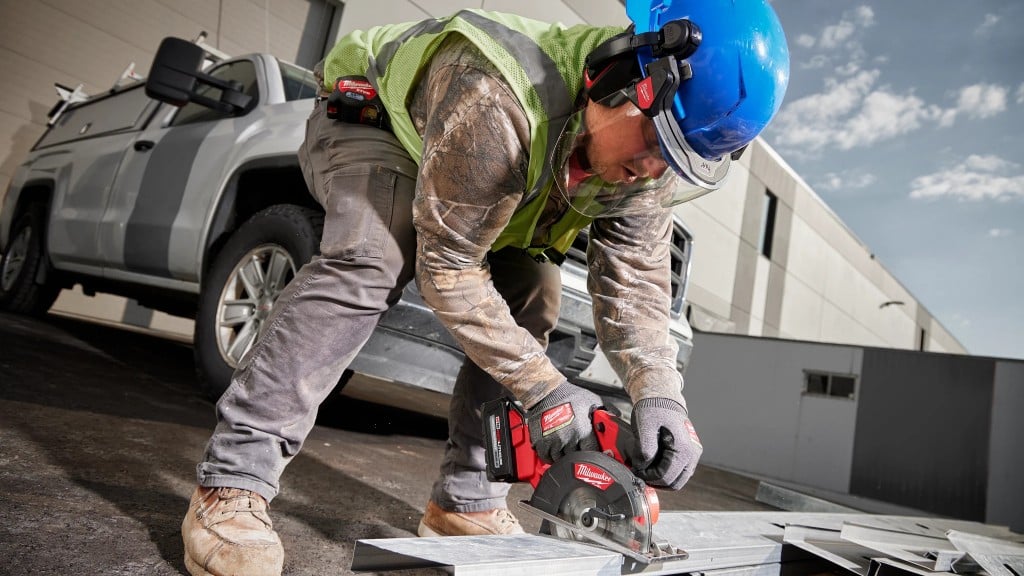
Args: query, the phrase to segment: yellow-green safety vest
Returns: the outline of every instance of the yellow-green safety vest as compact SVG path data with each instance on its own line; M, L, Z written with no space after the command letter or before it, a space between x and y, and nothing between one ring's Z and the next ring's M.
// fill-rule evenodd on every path
M621 27L565 26L540 22L518 16L475 10L463 10L450 17L419 22L381 26L351 33L340 40L326 57L324 75L328 90L336 78L351 75L364 75L376 88L387 110L395 136L418 164L421 160L423 143L412 122L408 110L414 88L436 49L449 34L458 34L470 40L498 69L524 107L531 131L531 146L527 177L527 202L518 209L490 249L495 250L510 246L522 248L538 259L568 251L579 231L590 223L591 219L571 209L553 226L541 245L532 244L535 228L553 187L549 155L565 124L572 114L576 98L582 87L585 58L601 42L623 31Z

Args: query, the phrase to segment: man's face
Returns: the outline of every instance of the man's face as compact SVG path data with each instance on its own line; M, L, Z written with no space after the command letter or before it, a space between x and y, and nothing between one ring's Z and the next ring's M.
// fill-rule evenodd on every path
M659 178L668 167L662 156L653 121L647 117L630 102L613 108L591 101L587 106L584 116L586 125L585 138L580 164L586 170L613 184L630 183L643 178Z

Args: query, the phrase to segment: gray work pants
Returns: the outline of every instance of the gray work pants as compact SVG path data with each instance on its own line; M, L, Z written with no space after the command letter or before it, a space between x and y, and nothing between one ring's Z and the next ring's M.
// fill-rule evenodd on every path
M303 266L279 298L258 341L240 363L230 385L217 404L218 423L196 472L199 485L210 487L227 486L255 491L270 501L278 494L280 474L300 449L315 421L317 410L371 334L382 314L400 298L402 290L413 276L416 241L411 208L415 189L416 165L392 134L372 127L343 124L325 118L322 104L312 112L299 156L307 184L326 211L320 256ZM509 486L486 481L480 405L507 392L483 371L467 360L458 374L450 407L448 440L439 478L434 484L431 499L444 509L468 512L504 507ZM496 289L505 297L516 320L544 345L556 323L561 291L559 270L555 266L537 263L520 251L506 249L488 256Z

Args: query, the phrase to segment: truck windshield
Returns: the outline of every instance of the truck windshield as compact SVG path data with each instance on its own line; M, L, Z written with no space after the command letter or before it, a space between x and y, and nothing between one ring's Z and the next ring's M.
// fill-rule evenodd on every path
M281 72L286 101L290 101L316 97L319 87L315 78L312 72L306 69L278 60L279 66Z

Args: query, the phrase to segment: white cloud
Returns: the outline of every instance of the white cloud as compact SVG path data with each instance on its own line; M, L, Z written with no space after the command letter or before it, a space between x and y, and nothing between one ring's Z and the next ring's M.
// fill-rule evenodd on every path
M786 102L770 128L773 143L784 153L814 159L829 149L847 150L874 145L927 127L944 128L952 126L958 118L987 119L1005 112L1011 97L1024 105L1024 83L1015 89L997 84L978 83L952 91L948 105L926 101L911 89L899 92L887 85L880 84L881 70L888 59L885 55L869 55L864 48L864 31L875 24L875 14L869 6L862 6L845 12L838 22L824 27L817 37L802 34L797 41L800 46L815 48L815 53L799 65L804 69L832 69L826 75L822 92Z
M854 60L861 60L866 56L859 39L861 30L873 26L875 22L873 10L867 6L861 6L844 12L839 21L824 27L817 37L807 34L801 34L796 40L797 45L806 48L819 48L824 52L813 55L809 61L801 63L801 68L808 69L815 69L827 66L831 61L831 57L825 53L842 49L846 52L844 56Z
M836 73L841 76L853 76L859 73L862 69L860 63L855 61L851 61L843 65L836 67L835 70Z
M828 26L821 32L820 43L821 47L825 49L834 49L840 46L853 35L856 30L856 23L844 20L837 24Z
M834 147L846 150L869 145L916 130L928 122L943 122L945 113L941 108L927 104L912 93L902 95L893 93L884 87L876 89L875 84L880 74L879 70L862 70L852 76L841 80L828 78L824 92L804 97L785 106L776 119L773 129L779 134L777 144L782 148L796 152Z
M800 65L802 69L818 69L823 68L829 65L831 61L829 58L823 55L816 55Z
M964 113L973 118L989 118L1006 110L1008 89L1002 86L991 84L976 84L960 89L957 104L957 111Z
M988 231L988 237L992 238L996 238L1007 237L1012 236L1013 232L1012 230L1004 228L995 228Z
M964 163L967 168L974 171L989 172L1006 172L1011 171L1019 165L994 155L970 155Z
M956 105L948 108L926 102L912 91L897 94L887 86L876 86L881 74L879 69L862 69L853 62L836 70L837 76L826 78L823 92L787 102L773 122L772 130L777 136L774 142L783 152L813 157L830 148L845 150L868 146L905 135L928 126L942 128L951 127L960 116L978 119L990 118L1006 111L1010 91L1006 87L994 84L975 84L955 91ZM1017 90L1019 99L1024 99L1024 84Z
M859 47L859 41L852 44L848 43L860 29L871 27L875 23L873 10L867 6L860 6L852 10L844 12L839 23L827 26L822 31L818 43L823 49L834 49L842 47L853 48Z
M911 198L922 199L949 197L964 201L979 201L989 199L1008 201L1015 199L1024 199L1024 175L1017 164L992 155L971 155L963 162L949 169L916 178L911 182Z
M846 150L876 143L917 130L926 122L940 118L941 110L934 106L928 106L919 98L912 94L900 95L881 90L867 95L859 112L845 122L835 134L835 141L841 149Z
M811 48L815 46L816 42L816 37L806 34L800 34L796 40L796 44L804 48Z
M1016 96L1016 100L1018 104L1024 104L1024 83L1017 87Z
M877 180L876 176L870 173L857 171L844 171L840 173L831 172L826 174L823 179L819 182L816 188L820 190L829 191L841 191L861 189L873 185Z
M979 36L987 35L992 28L1000 21L1000 17L991 13L987 13L984 17L983 22L975 29L974 33Z

